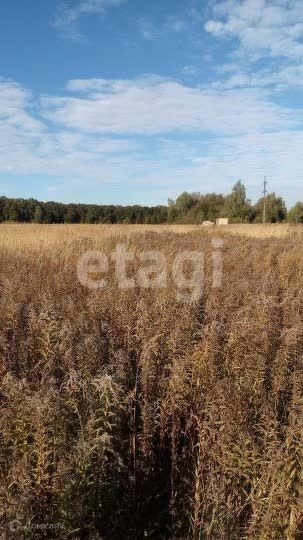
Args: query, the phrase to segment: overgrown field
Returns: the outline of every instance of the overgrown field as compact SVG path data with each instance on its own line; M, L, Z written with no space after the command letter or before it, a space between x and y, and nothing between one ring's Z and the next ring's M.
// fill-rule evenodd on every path
M162 539L224 540L241 539L299 539L303 537L303 236L301 228L247 226L217 230L198 227L57 226L3 225L0 229L0 523L4 538L107 539ZM198 303L179 302L172 279L167 288L120 290L114 287L113 269L108 270L112 287L93 291L82 286L77 279L78 258L90 249L110 254L118 243L125 243L130 251L160 250L170 263L178 252L198 250L205 254L205 289ZM223 237L224 287L213 288L213 238ZM129 270L136 270L136 259Z

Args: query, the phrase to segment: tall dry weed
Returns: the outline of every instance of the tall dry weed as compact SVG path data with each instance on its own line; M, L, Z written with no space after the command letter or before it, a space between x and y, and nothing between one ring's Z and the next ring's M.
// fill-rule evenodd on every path
M212 243L214 232L195 227L48 227L3 225L0 232L1 257L0 292L0 522L5 538L13 538L11 524L17 521L21 538L121 539L162 538L203 540L266 539L298 540L303 534L302 430L303 426L303 295L302 291L303 259L301 228L229 228L218 232L224 240L224 281L222 290L212 289ZM78 283L76 273L78 257L89 248L110 253L117 243L125 242L136 254L148 248L163 251L170 263L179 251L203 250L206 260L205 287L202 299L194 305L178 302L172 281L166 289L104 290L88 291ZM108 281L114 283L113 270Z

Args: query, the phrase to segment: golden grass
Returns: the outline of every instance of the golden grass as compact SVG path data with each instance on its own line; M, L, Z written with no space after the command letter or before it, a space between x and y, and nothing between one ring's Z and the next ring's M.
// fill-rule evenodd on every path
M198 226L0 225L0 524L5 538L12 538L10 523L18 519L21 537L32 539L53 538L60 540L72 538L234 540L301 539L303 532L303 266L302 229L286 226L236 226L208 229ZM136 253L148 250L161 250L170 262L179 251L203 250L206 260L204 296L195 304L179 303L172 280L166 289L102 290L90 291L79 285L76 274L77 260L87 250L101 250L109 254L121 240ZM224 237L224 288L212 289L212 238ZM115 283L112 266L109 281Z
M288 236L303 235L303 225L281 224L265 224L267 225L259 224L242 224L238 225L228 225L228 232L232 234L240 235L255 238L284 238Z
M149 232L160 233L166 233L187 234L191 233L207 235L217 234L222 235L237 235L255 238L281 238L303 234L303 226L299 225L281 224L273 224L261 225L257 224L249 225L233 225L218 227L217 226L208 228L201 225L105 225L46 225L24 224L2 224L0 227L0 245L2 248L25 249L28 247L43 247L51 244L54 245L65 244L70 242L88 239L98 243L105 238L114 237L130 237L135 233L145 234Z

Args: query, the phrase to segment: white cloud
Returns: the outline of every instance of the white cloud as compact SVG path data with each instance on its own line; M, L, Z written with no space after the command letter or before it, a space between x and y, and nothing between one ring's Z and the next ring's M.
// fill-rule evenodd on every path
M69 82L68 89L81 92L81 97L45 97L42 101L42 113L45 118L68 128L94 133L135 134L148 135L166 133L176 131L191 131L220 134L225 133L229 134L262 131L293 127L303 118L299 112L294 119L289 110L271 102L267 95L260 90L250 89L224 91L187 86L174 81L155 78L144 78L136 80L75 80Z
M205 22L205 30L216 37L229 37L238 39L240 44L239 52L254 60L266 56L270 56L274 58L283 57L300 60L303 56L303 45L301 41L303 37L303 4L301 0L266 0L228 0L215 3L212 10L213 18Z
M212 83L212 88L232 90L230 89L251 88L263 88L268 87L272 89L272 91L280 93L285 92L291 89L301 89L303 85L303 64L296 65L285 65L280 67L270 68L270 67L251 72L243 70L240 65L236 72L226 78L222 78ZM229 74L227 70L225 74Z
M9 126L13 130L15 128L16 132L20 129L28 135L29 137L37 132L41 133L43 130L43 124L39 121L33 118L33 116L26 110L30 103L31 97L31 92L23 88L19 85L12 81L0 80L0 122L1 120L0 128L5 122L5 127Z
M224 24L218 21L210 20L206 22L205 27L206 31L213 34L218 35L220 35L224 30Z
M90 188L103 190L108 183L118 186L126 185L141 188L146 192L153 190L169 195L184 189L199 191L228 191L235 180L242 177L248 185L250 195L256 199L259 195L259 185L265 173L270 177L272 189L288 195L291 202L300 197L302 163L300 157L303 144L302 113L299 109L294 117L293 112L271 103L268 94L261 91L249 91L245 89L208 91L155 77L147 77L135 81L75 80L68 83L69 90L81 92L82 97L48 97L43 105L27 90L13 82L0 80L0 172L5 180L15 175L39 175L45 185L71 200L82 190L88 194ZM52 118L53 124L46 123L41 114L46 111ZM213 133L211 138L203 135L204 130ZM301 125L295 129L288 129L297 123ZM152 133L158 136L145 138Z
M44 121L34 116L33 110L39 111L38 104L34 102L31 92L11 81L0 81L0 173L38 174L49 175L55 174L59 175L72 174L80 175L93 174L109 160L109 156L120 155L136 152L137 146L132 140L89 136L80 132L76 133L58 128L51 130Z
M117 7L128 0L83 0L83 1L70 4L62 4L53 23L53 26L64 33L68 37L73 40L80 40L87 39L78 30L77 23L82 16L93 15L104 15L110 7Z

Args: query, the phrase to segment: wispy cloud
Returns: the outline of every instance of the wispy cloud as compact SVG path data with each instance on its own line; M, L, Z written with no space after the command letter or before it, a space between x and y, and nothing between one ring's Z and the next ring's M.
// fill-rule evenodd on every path
M39 103L34 101L31 92L23 88L15 82L0 80L0 173L31 174L41 173L45 176L55 174L60 176L74 174L84 176L93 174L108 161L117 155L121 156L137 152L137 144L131 140L90 135L80 132L73 132L67 129L62 129L58 126L51 130L44 120L33 115L33 109L39 114Z
M77 2L66 4L62 4L59 8L55 19L53 23L54 27L63 32L66 37L76 41L82 41L87 39L78 29L78 21L82 16L95 15L105 15L109 8L118 6L127 1L128 0L84 0L81 2Z
M188 29L188 25L186 21L174 15L166 16L162 23L156 24L150 20L142 17L139 21L139 31L142 37L147 40L153 40L165 35L172 33L179 33L183 32Z
M185 65L180 71L181 74L189 76L193 76L197 74L198 72L198 68L192 65Z
M140 19L138 24L139 26L139 30L142 37L147 40L151 40L156 39L156 38L158 34L158 30L156 26L150 21L146 19Z

